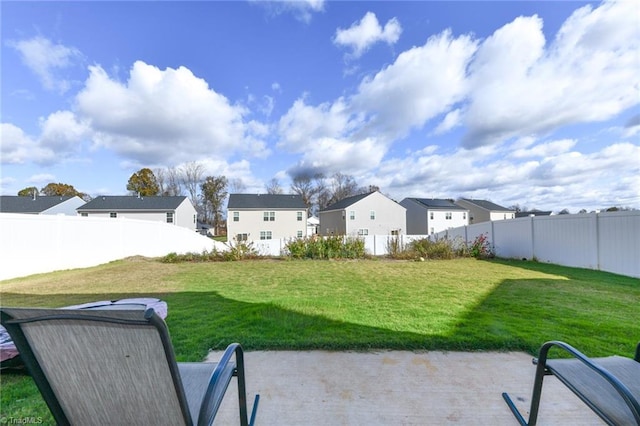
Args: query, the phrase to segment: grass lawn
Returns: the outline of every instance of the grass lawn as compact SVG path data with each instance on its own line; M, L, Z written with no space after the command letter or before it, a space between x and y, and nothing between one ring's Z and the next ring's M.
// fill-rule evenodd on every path
M380 349L484 351L489 350L520 350L535 354L540 345L546 340L565 340L592 357L615 353L630 357L640 337L640 280L602 272L522 261L460 259L422 262L375 260L344 261L266 260L233 262L165 264L152 260L135 258L91 268L51 273L0 282L1 304L5 306L62 306L99 300L151 296L168 301L169 313L167 319L178 361L200 361L210 349L222 349L236 340L247 350L272 349L301 349L358 350ZM29 376L2 375L0 417L16 418L42 416L48 422L48 412Z

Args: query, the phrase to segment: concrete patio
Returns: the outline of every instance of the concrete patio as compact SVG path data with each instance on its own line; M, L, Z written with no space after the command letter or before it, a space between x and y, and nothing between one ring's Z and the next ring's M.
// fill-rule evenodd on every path
M256 419L256 425L331 425L434 425L457 424L469 425L514 426L518 424L500 395L505 391L509 393L523 413L528 413L535 368L530 355L523 353L492 353L383 351L379 352L273 351L245 352L248 399L251 411L254 394L259 393L261 398ZM544 385L538 425L600 425L604 424L597 416L554 377L547 377ZM237 424L237 405L235 381L234 380L216 420L218 425ZM219 351L210 355L209 359L214 362L222 355Z

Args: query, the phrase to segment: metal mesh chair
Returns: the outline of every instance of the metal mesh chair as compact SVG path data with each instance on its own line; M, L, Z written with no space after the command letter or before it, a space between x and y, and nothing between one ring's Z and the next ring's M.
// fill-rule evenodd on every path
M0 321L13 338L26 366L58 424L62 425L73 424L111 425L116 424L193 425L211 425L232 378L237 376L240 425L250 425L247 410L243 353L240 344L230 344L218 363L177 363L166 324L152 309L112 310L77 310L22 308L0 308ZM253 424L259 397L256 395L251 420Z
M546 342L541 348L539 358L534 360L537 365L528 423L523 417L507 393L502 394L509 407L521 425L536 425L544 375L554 375L609 425L640 425L640 343L638 344L634 358L615 356L591 359L566 343L557 341ZM572 356L567 359L548 359L548 351L553 347L560 348Z

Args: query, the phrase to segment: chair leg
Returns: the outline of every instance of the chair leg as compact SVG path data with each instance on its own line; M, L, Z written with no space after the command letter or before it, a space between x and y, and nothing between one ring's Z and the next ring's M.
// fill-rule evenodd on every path
M245 376L244 365L243 352L240 346L238 346L235 351L236 365L236 369L235 374L237 378L238 394L239 411L240 421L241 426L248 426L248 417L247 408L246 393Z
M535 376L528 422L524 418L515 405L507 393L503 393L502 395L510 409L518 421L523 426L534 426L537 424L537 420L540 402L544 376L547 375L546 364L547 356L551 345L543 345L538 358Z

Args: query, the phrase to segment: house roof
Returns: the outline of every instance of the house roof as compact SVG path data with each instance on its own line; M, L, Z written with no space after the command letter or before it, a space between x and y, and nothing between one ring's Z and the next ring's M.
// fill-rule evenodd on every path
M129 196L99 196L75 210L80 211L91 211L106 210L113 211L136 210L174 210L184 202L187 196L149 196L145 197Z
M322 211L340 210L344 209L361 200L372 194L373 193L364 193L366 194L361 194L345 198L333 204L328 206L321 210Z
M228 204L228 209L294 209L298 210L307 208L303 200L301 195L291 194L230 194Z
M47 210L59 204L74 198L74 196L36 196L35 198L31 196L0 196L0 212L7 213L23 213L36 214Z
M462 200L475 205L486 210L493 211L506 211L510 212L514 210L501 206L490 201L484 200L472 199L460 198Z
M515 216L516 218L534 216L547 216L551 215L552 211L542 211L540 210L534 209L530 211L526 211L516 212Z
M467 209L461 206L456 205L453 201L446 199L438 199L416 198L408 198L416 203L421 205L431 210L462 210L466 211Z

